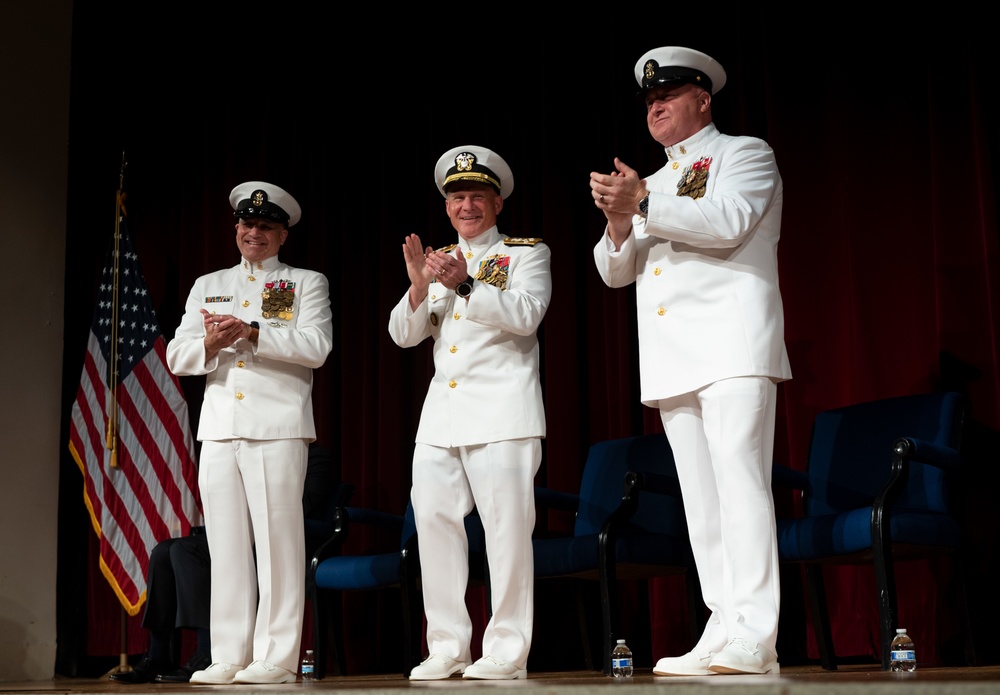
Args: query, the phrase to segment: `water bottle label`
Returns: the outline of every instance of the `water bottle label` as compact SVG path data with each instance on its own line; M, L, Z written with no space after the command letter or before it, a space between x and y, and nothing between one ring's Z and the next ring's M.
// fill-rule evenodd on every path
M314 666L310 664L303 664L301 670L303 675L310 675L314 673Z
M612 658L612 667L617 669L618 668L622 668L622 669L630 667L632 664L631 658Z
M915 650L893 650L891 653L891 661L915 661Z

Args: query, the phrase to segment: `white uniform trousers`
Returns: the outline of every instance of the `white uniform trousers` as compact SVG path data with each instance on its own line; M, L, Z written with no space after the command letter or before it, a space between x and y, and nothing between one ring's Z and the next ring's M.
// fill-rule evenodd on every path
M490 576L492 616L484 632L482 654L526 669L533 624L533 555L531 537L535 523L534 478L541 463L541 443L538 437L463 447L444 448L421 444L415 445L411 494L417 530L429 653L442 655L462 661L471 661L472 624L465 599L469 574L468 545L463 518L476 506L483 523Z
M777 385L766 377L740 377L715 382L702 390L659 401L662 422L675 457L689 531L704 600L711 613L704 632L694 650L701 656L721 650L731 639L739 637L758 642L775 654L780 600L779 573L774 506L771 480Z
M255 660L263 660L297 673L304 614L305 553L302 498L308 457L308 443L301 439L259 441L238 440L204 441L201 448L199 482L211 559L211 624L212 661L244 666Z

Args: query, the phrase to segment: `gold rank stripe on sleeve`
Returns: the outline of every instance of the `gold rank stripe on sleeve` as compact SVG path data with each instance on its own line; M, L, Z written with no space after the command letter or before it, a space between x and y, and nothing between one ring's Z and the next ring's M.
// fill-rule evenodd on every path
M542 238L538 238L530 237L532 238L518 237L508 237L504 239L504 244L507 246L533 246L543 241Z

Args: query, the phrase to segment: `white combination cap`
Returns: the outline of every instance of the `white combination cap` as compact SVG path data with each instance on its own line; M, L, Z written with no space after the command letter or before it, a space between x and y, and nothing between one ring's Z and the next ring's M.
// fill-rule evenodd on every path
M238 185L231 192L229 199L237 218L259 218L279 222L288 227L295 225L301 218L301 208L297 201L285 190L275 185L261 181L250 181Z
M440 192L446 196L448 186L459 181L483 183L492 186L504 200L508 198L513 190L514 182L512 171L505 161L496 153L486 148L473 145L467 145L450 149L440 157L435 167L435 181Z
M635 78L643 91L654 87L676 83L691 83L701 86L711 94L716 94L726 83L726 72L720 64L707 54L685 47L667 46L650 50L640 58L635 67Z

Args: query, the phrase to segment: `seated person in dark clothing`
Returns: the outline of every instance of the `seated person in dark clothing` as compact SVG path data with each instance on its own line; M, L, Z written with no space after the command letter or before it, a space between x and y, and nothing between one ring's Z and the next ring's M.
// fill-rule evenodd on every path
M131 671L111 673L110 679L118 682L136 684L155 682L187 683L195 671L207 668L211 662L211 649L209 625L210 605L210 558L207 539L203 526L193 528L190 536L166 539L157 544L151 552L147 573L147 599L142 624L150 633L150 646L147 652ZM346 504L351 487L340 483L340 467L327 450L313 442L309 448L308 465L303 494L303 507L306 524L307 558L311 558L310 546L318 546L327 537L322 524L330 508L331 495L335 495L334 504ZM197 637L196 650L183 667L177 668L173 638L178 628L194 629Z

